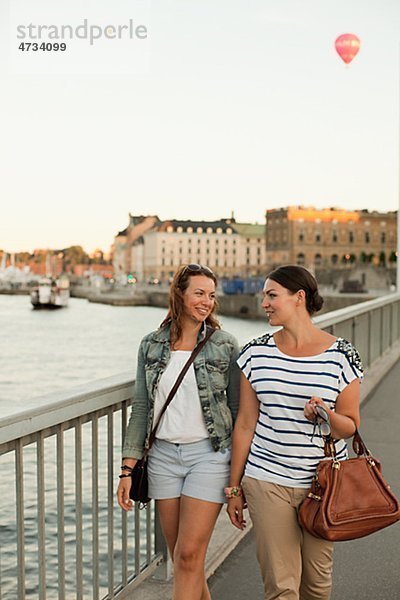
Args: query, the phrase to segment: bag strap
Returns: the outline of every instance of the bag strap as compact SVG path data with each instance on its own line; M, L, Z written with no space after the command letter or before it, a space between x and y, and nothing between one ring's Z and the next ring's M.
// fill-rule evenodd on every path
M354 453L358 456L370 456L370 452L363 441L357 427L353 436L352 445ZM324 436L324 452L326 457L336 458L336 450L334 441L331 435L327 435L329 436Z
M363 456L361 455L371 456L370 452L363 441L359 432L357 428L354 434L352 444L353 450L357 456Z
M189 358L183 367L176 380L174 385L169 393L164 405L159 415L156 423L150 435L147 449L145 451L145 455L148 453L154 442L156 435L156 431L160 423L163 416L176 393L186 374L192 364L197 356L215 331L213 328L209 328L203 340L196 345Z

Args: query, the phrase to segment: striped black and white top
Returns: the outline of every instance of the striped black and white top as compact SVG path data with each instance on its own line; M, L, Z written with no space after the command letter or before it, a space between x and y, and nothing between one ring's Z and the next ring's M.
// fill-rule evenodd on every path
M294 357L284 354L277 348L272 334L266 334L261 337L253 340L244 347L237 361L239 366L251 384L260 402L259 415L245 470L247 476L290 487L309 487L318 462L324 457L324 446L322 437L317 430L313 438L313 424L305 418L303 410L306 402L313 396L321 397L330 409L335 410L336 399L342 390L356 378L362 379L363 368L359 354L351 344L342 338L338 338L327 350L318 355L303 357ZM336 444L337 458L342 459L348 458L345 440L338 440Z

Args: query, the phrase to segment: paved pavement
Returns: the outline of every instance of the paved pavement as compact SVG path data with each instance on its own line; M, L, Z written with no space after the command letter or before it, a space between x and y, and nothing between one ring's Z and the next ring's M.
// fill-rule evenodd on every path
M400 522L392 526L365 538L349 542L343 542L335 544L334 582L331 600L400 600ZM400 455L399 450L400 428L400 361L398 361L367 401L362 407L361 433L370 451L382 460L384 474L396 494L400 496ZM239 544L233 552L218 569L209 582L213 600L263 600L263 590L256 560L253 534L251 531Z

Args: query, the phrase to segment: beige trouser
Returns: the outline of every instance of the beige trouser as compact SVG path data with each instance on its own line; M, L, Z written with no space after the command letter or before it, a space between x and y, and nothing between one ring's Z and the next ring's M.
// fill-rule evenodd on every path
M302 529L298 524L297 511L308 490L301 488L290 488L245 476L242 483L254 528L258 560L263 578L265 593L265 600L329 600L331 591L332 577L333 546L331 542L313 537Z

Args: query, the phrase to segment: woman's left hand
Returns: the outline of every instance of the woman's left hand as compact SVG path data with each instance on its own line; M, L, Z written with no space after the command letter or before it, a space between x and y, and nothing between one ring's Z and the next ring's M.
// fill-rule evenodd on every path
M313 396L310 399L305 405L304 410L304 414L307 419L312 422L314 421L316 413L316 405L320 405L329 415L329 409L326 405L322 400L321 398Z
M129 493L130 495L130 490L132 483L131 477L125 477L120 479L117 491L117 498L119 506L125 511L131 511L133 507L133 502L130 498Z
M241 530L245 529L246 525L246 521L244 518L243 511L246 506L245 500L243 496L238 497L236 496L228 500L227 512L232 524L236 527Z
M359 411L360 391L360 379L355 379L345 387L343 391L337 396L334 409L329 409L327 405L318 397L314 396L304 405L304 415L309 421L313 422L316 414L316 407L319 406L324 409L329 418L332 438L337 439L344 439L353 436L355 431L359 427L360 419Z

